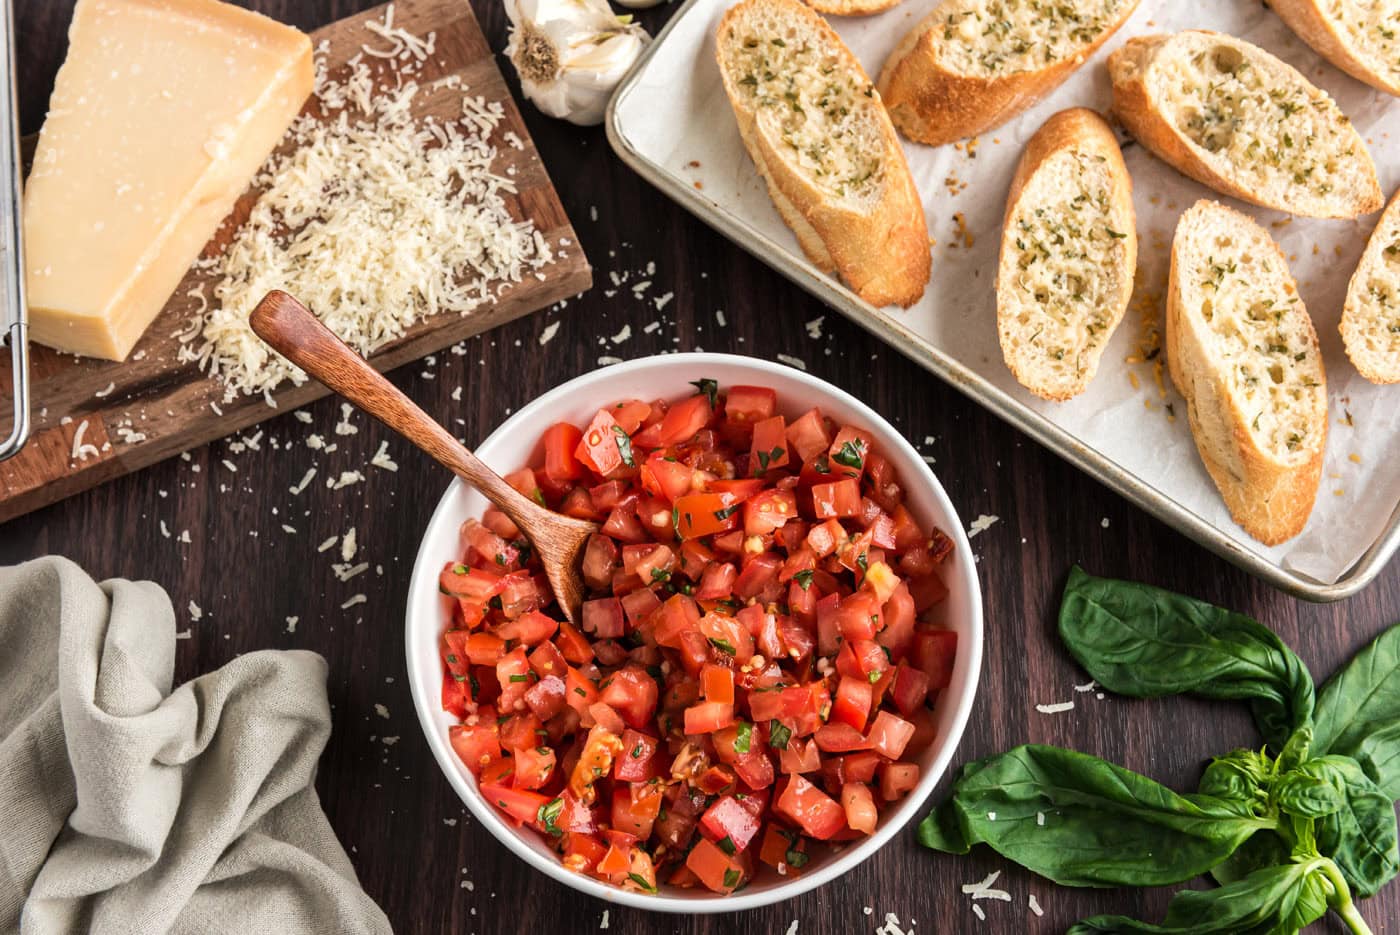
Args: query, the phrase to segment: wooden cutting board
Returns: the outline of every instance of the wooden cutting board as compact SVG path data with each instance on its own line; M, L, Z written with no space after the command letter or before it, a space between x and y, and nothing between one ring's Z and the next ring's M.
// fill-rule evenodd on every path
M189 363L179 363L176 333L187 327L200 301L185 294L204 282L206 295L213 295L212 275L190 271L128 360L120 363L77 358L32 345L33 434L22 452L0 465L0 523L288 411L328 394L321 384L286 385L273 393L277 406L272 408L259 396L223 402L224 386ZM555 260L535 275L503 288L495 302L467 314L445 313L418 322L400 339L379 349L370 360L377 370L386 371L590 288L592 272L467 0L402 0L394 5L394 24L422 37L436 32L436 49L412 76L423 87L455 74L471 93L501 104L506 114L492 138L498 152L497 171L511 176L519 192L507 201L516 219L530 219L555 249ZM384 18L383 6L336 22L311 33L314 48L326 43L325 61L331 78L374 37L363 27L367 20ZM413 101L414 114L459 118L462 92L418 94ZM206 257L222 252L257 198L257 190L249 190L205 249ZM10 364L7 353L0 365L0 411L9 411ZM83 441L100 452L77 461L73 456L74 436L85 423ZM524 148L507 145L502 137L513 130ZM130 443L131 432L146 436Z

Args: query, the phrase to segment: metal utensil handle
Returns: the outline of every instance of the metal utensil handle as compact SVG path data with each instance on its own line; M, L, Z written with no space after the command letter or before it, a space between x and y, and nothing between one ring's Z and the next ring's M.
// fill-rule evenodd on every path
M0 2L0 53L7 86L0 96L0 301L0 345L8 340L12 365L12 394L13 423L8 437L0 439L0 462L11 457L22 448L30 432L29 373L20 192L21 184L15 46L15 20L12 0Z

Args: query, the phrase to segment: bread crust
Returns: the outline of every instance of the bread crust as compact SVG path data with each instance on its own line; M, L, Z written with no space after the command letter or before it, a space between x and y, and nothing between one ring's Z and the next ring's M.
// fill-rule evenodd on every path
M1134 138L1175 169L1220 193L1260 206L1309 217L1332 218L1352 218L1380 209L1382 198L1374 164L1360 135L1348 124L1357 148L1370 167L1370 187L1351 208L1328 211L1306 209L1298 204L1264 197L1251 182L1222 175L1198 154L1197 147L1179 132L1154 104L1145 77L1156 52L1179 34L1158 34L1131 38L1107 58L1112 88L1114 113ZM1236 48L1245 47L1250 54L1265 51L1235 38L1209 30L1191 30Z
M870 81L859 63L823 18L797 0L744 0L726 12L717 30L716 53L725 90L732 105L742 140L768 188L779 213L794 232L807 258L825 272L836 272L857 296L876 307L896 304L906 308L921 297L930 277L931 253L923 207L892 124L883 109L877 107L883 170L882 189L878 203L865 212L839 203L808 181L764 132L755 112L749 109L724 64L723 52L726 35L751 6L803 19L831 43L853 75L868 85Z
M804 0L811 8L823 14L843 16L862 16L884 11L898 5L903 0Z
M996 289L999 333L1005 362L1019 383L1037 396L1052 401L1064 401L1085 390L1096 372L1099 358L1123 316L1131 296L1137 257L1137 242L1131 180L1115 135L1101 115L1087 108L1071 108L1052 115L1029 141L1019 161L1010 186L1004 216ZM1078 384L1068 389L1058 389L1022 368L1020 360L1012 355L1005 340L1005 329L1008 325L1007 289L1001 280L1016 238L1011 225L1026 186L1051 157L1065 150L1089 151L1105 157L1111 181L1110 195L1111 210L1125 210L1132 223L1126 226L1119 295L1114 297L1112 317L1108 332Z
M1365 379L1375 384L1389 384L1400 383L1400 360L1393 354L1389 360L1376 361L1377 355L1370 352L1364 347L1364 335L1367 323L1363 319L1365 313L1358 305L1359 290L1365 289L1370 272L1379 264L1383 269L1386 261L1381 254L1388 247L1382 232L1396 224L1400 209L1400 190L1396 190L1371 235L1349 283L1342 316L1338 326L1348 358ZM1397 284L1397 292L1400 292L1400 276L1391 273Z
M1071 57L1057 61L1042 69L989 78L962 75L947 70L938 63L934 46L933 27L941 21L941 3L903 38L882 66L878 88L897 130L911 140L931 145L941 145L983 133L1010 120L1060 85L1113 35L1134 12L1139 0L1134 0L1123 8L1121 15L1090 44Z
M1213 366L1207 348L1209 337L1196 309L1189 307L1183 294L1182 266L1186 263L1182 229L1200 211L1222 211L1262 233L1292 285L1284 253L1249 215L1204 198L1183 215L1172 243L1165 331L1168 369L1174 385L1186 401L1189 425L1204 465L1218 489L1234 521L1264 545L1274 546L1298 535L1304 529L1316 497L1322 471L1328 422L1324 384L1311 418L1321 432L1308 460L1296 465L1281 464L1255 443L1247 418L1233 398L1226 377ZM1300 300L1296 308L1306 322L1313 350L1322 366L1315 329Z
M1324 14L1316 0L1270 0L1270 6L1292 31L1327 60L1356 79L1377 89L1395 95L1400 95L1400 82L1389 80L1352 53L1350 46L1339 33L1334 22Z

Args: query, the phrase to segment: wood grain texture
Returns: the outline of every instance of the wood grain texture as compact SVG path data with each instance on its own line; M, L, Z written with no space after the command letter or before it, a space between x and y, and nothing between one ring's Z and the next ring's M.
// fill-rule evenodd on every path
M598 532L598 524L558 513L526 497L480 459L337 336L306 307L285 292L274 290L259 302L248 319L254 332L291 362L396 433L480 492L490 503L506 515L534 547L557 602L569 622L578 626L585 589L581 571L582 553L589 539Z
M184 680L258 648L310 648L327 656L335 727L317 779L322 800L366 887L402 933L594 933L607 909L610 934L782 935L796 919L799 935L870 934L890 911L915 932L1051 935L1086 914L1113 911L1159 918L1171 891L1057 889L981 849L965 859L935 855L918 847L911 828L840 882L767 910L709 918L662 917L603 905L532 872L472 821L434 764L413 713L405 674L401 623L411 567L421 532L446 482L429 460L363 416L356 435L335 436L340 401L328 398L309 406L312 426L284 414L268 423L261 450L238 453L224 440L0 526L0 561L14 562L51 552L67 554L96 575L155 579L170 592L190 638L178 643L177 678ZM465 353L391 373L394 383L467 442L476 444L513 411L549 387L596 367L599 355L631 357L678 349L793 356L878 409L926 453L967 523L985 512L1001 519L972 541L986 604L987 647L978 699L956 765L1029 741L1066 745L1105 756L1181 787L1194 784L1207 756L1259 741L1242 706L1185 700L1140 701L1075 694L1072 685L1088 681L1054 638L1053 616L1069 565L1170 587L1253 614L1276 629L1321 678L1400 615L1400 566L1392 565L1362 595L1332 606L1306 605L1261 584L1130 505L768 270L637 179L611 155L600 129L583 130L550 120L523 104L526 120L597 273L599 285L559 315L536 315L467 341ZM20 44L26 129L36 129L63 45L70 2L20 0ZM342 584L317 544L354 526L369 572ZM258 8L308 29L350 12L345 2L263 0ZM997 870L1014 902L986 902L980 923L958 886ZM1361 905L1376 932L1400 932L1400 883ZM498 0L474 0L492 49L503 48L506 24ZM336 490L323 487L328 473L364 469L368 482ZM1038 715L1034 704L1074 699L1079 705L1066 715ZM364 466L386 440L397 474ZM337 452L311 451L303 441L313 429L340 446ZM320 473L300 497L288 492L314 464ZM664 6L641 17L653 33L670 13ZM162 521L175 534L189 530L189 545L161 537ZM822 317L822 338L812 339L803 325ZM1046 911L1037 919L1025 907L1032 892ZM641 279L654 282L638 300L630 287ZM670 290L676 297L660 311L653 299ZM553 340L539 345L543 329L558 322ZM191 622L188 602L199 605L203 619ZM368 603L340 609L355 592ZM605 345L626 325L632 337ZM1336 425L1337 445L1354 429ZM1310 931L1341 933L1330 921Z
M260 422L275 413L260 396L224 401L222 385L179 357L180 338L215 285L215 274L191 270L126 362L114 362L68 356L37 345L32 348L33 437L21 455L0 464L0 522ZM423 88L411 103L415 116L454 120L460 116L463 90L433 84L455 74L471 94L505 105L505 114L493 138L499 153L495 171L510 175L518 190L504 199L513 217L532 221L556 249L556 258L541 273L504 287L493 302L464 315L444 314L421 320L371 356L376 369L391 369L584 290L591 284L590 268L471 9L459 0L401 0L396 6L395 23L420 35L435 34L435 50L412 75ZM364 29L365 22L384 15L380 7L334 22L312 33L313 47L323 48L328 75L336 78L367 41L383 45ZM219 255L248 216L259 192L253 188L241 198L203 252L205 258ZM272 394L280 409L294 408L328 393L322 385L310 381L299 388L286 384ZM83 444L92 444L99 453L75 460L72 451L73 434L86 422ZM10 364L8 355L0 363L0 394L8 393ZM378 80L393 82L390 67L370 58ZM507 133L515 132L524 144L519 150L503 142ZM317 100L310 99L305 112L320 116ZM8 413L8 396L0 395L0 403Z

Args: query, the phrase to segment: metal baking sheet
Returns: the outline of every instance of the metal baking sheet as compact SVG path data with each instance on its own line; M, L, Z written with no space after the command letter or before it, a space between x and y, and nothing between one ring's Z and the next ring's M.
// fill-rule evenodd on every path
M873 308L808 262L778 217L742 147L714 65L712 31L731 0L688 0L670 20L616 92L605 122L610 142L624 162L702 220L824 302L1150 513L1238 566L1281 589L1307 599L1326 602L1352 595L1371 582L1400 546L1400 474L1389 467L1400 454L1400 392L1364 382L1345 360L1335 326L1347 280L1377 216L1350 222L1317 222L1245 206L1284 246L1323 343L1333 422L1323 482L1309 527L1293 542L1267 549L1232 524L1195 452L1180 400L1167 383L1160 391L1133 352L1143 324L1137 295L1088 391L1067 404L1038 401L1014 382L1001 360L994 329L993 277L1006 187L1023 143L1050 114L1070 105L1106 110L1110 98L1101 59L1130 35L1200 26L1243 36L1284 58L1333 95L1367 138L1387 193L1400 181L1400 103L1341 74L1301 43L1265 8L1194 0L1168 6L1145 1L1131 20L1088 64L1033 109L979 140L974 153L965 145L934 148L904 144L924 201L934 246L933 282L923 301L909 310ZM1131 142L1124 150L1135 185L1143 292L1164 289L1167 249L1175 216L1200 197L1220 197L1167 168ZM874 75L886 52L932 5L910 0L885 15L829 20ZM964 224L978 243L959 236Z

